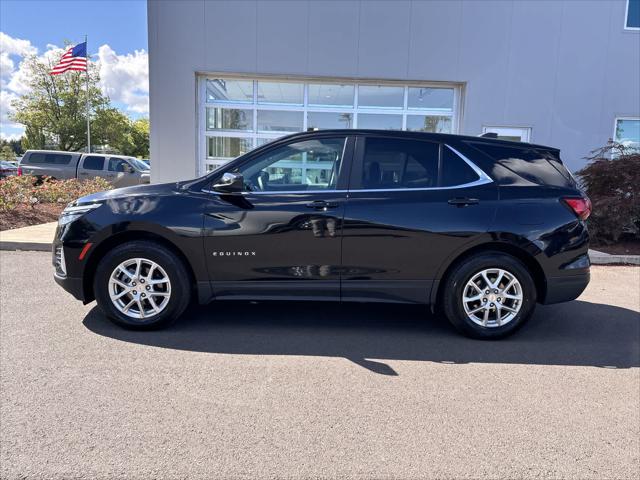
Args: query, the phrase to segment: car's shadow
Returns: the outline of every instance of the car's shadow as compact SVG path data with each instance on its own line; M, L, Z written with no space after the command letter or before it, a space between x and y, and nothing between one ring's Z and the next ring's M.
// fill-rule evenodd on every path
M83 322L88 329L98 334L123 341L166 348L205 352L234 354L293 355L344 357L376 373L387 375L398 375L384 360L406 360L451 363L496 363L589 366L611 368L640 367L640 313L631 310L602 304L575 301L551 306L538 306L534 317L517 333L502 341L479 341L466 338L455 332L445 319L429 314L425 306L369 304L293 303L268 302L253 304L245 302L221 302L202 307L192 307L176 324L165 330L146 332L125 330L110 323L96 306L89 312Z

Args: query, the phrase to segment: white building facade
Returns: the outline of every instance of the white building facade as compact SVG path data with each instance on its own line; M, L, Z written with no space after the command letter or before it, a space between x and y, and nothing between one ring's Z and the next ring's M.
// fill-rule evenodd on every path
M560 147L564 161L574 172L586 164L583 157L612 138L628 143L640 141L640 0L583 1L559 0L326 1L318 0L280 1L148 1L152 181L157 182L194 178L272 139L311 128L374 128L472 134L495 132L506 138Z

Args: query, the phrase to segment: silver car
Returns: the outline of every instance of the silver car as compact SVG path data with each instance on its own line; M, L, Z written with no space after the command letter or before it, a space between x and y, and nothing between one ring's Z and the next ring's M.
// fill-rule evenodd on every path
M32 175L40 178L46 176L56 179L68 179L72 178L85 179L100 177L106 178L115 188L148 183L150 182L150 170L147 164L133 157L108 154L85 154L77 152L48 151L44 150L28 150L21 159L19 174L26 175Z

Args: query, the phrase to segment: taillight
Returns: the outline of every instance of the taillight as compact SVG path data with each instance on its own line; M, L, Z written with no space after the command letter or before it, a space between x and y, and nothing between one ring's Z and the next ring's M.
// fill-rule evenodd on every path
M574 212L576 216L582 220L586 220L590 215L592 210L592 206L591 202L588 197L566 197L562 199L567 206Z
M17 170L17 175L20 176L22 176L23 175L22 170L21 166L20 168L19 166Z

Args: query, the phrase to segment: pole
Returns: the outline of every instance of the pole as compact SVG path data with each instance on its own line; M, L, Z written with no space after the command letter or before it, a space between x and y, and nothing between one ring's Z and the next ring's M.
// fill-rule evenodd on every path
M90 112L89 89L89 63L88 46L87 35L85 35L85 42L86 68L86 109L87 131L87 153L91 153L91 148L90 125Z

